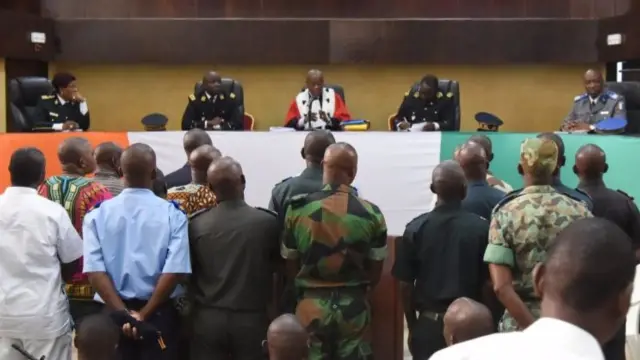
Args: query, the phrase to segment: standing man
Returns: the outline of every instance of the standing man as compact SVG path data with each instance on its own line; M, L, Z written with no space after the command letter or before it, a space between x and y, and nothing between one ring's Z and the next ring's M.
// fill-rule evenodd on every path
M80 130L87 131L90 126L90 118L89 111L86 100L78 91L75 76L69 73L59 73L54 75L52 82L54 90L54 94L50 95L43 95L36 107L36 122L33 129L51 129L54 131L67 131Z
M190 281L194 304L191 349L191 360L219 359L258 360L263 358L262 342L269 324L269 304L272 298L273 274L278 260L280 227L276 214L268 210L250 207L244 200L245 180L241 166L233 159L225 157L212 164L208 171L209 184L218 202L217 206L194 215L189 225L189 236L193 265L193 274Z
M394 131L401 131L418 130L421 131L450 131L455 130L455 107L452 93L444 93L439 90L437 76L428 74L423 77L417 89L411 89L406 93L397 113L394 123Z
M95 171L96 165L91 146L86 138L76 137L71 137L64 140L58 148L58 156L62 169L63 174L47 178L38 189L39 194L50 200L59 204L66 210L77 232L82 236L82 226L84 218L88 211L100 203L113 197L107 188L98 182L86 177ZM101 306L93 301L95 293L82 269L81 263L72 278L65 287L65 291L70 301L70 310L76 327L80 323L83 317L101 311Z
M181 210L189 216L201 210L208 209L216 205L216 200L215 196L207 184L207 171L210 165L222 156L219 150L210 145L202 145L190 153L189 158L189 163L191 170L192 183L182 186L175 187L168 190L167 199L174 201L179 205Z
M98 145L94 151L94 156L97 168L93 179L107 188L112 196L116 196L122 191L123 187L120 171L120 159L122 152L122 148L113 142L106 142Z
M285 210L283 207L287 199L293 196L315 192L321 190L323 185L322 161L326 150L329 146L335 143L335 139L333 135L330 131L322 130L313 130L306 135L301 155L305 161L306 167L300 175L287 178L275 185L272 191L272 196L269 205L270 210L280 213Z
M192 151L203 145L209 145L213 146L211 138L205 130L195 128L186 132L183 138L183 147L188 161L180 168L169 174L164 178L168 188L186 185L192 182L191 173L191 168L188 160Z
M547 251L556 235L571 223L579 219L593 217L584 203L557 191L552 186L554 177L558 171L558 146L552 141L544 138L527 139L522 143L518 171L523 177L524 187L522 191L510 193L493 211L489 234L489 242L483 259L488 263L495 294L506 309L500 324L500 331L513 331L526 328L540 316L540 301L533 290L533 269L536 264L545 260Z
M487 156L488 161L489 165L493 160L494 158L494 154L492 151L492 142L490 138L485 135L480 134L478 135L472 135L468 140L468 142L476 143L483 147ZM487 174L486 179L489 185L502 191L506 194L514 190L511 185L493 175L490 169L487 167Z
M370 306L367 299L371 291L378 283L387 251L386 247L387 229L383 215L377 206L356 196L350 185L356 176L358 159L355 149L347 143L336 143L327 148L323 162L323 181L325 185L321 191L293 197L284 215L283 243L281 253L286 260L290 279L295 279L295 284L301 296L295 314L311 335L309 360L330 359L371 359L373 355L370 341L368 337L371 320Z
M154 326L159 332L166 348L162 349L157 342L123 337L118 345L122 360L155 359L177 360L181 357L177 352L177 312L170 299L179 295L174 291L179 281L186 275L191 273L188 238L187 217L171 203L156 196L151 190L156 173L156 153L147 145L138 143L130 146L123 152L121 163L125 188L119 196L98 206L87 215L84 224L84 270L97 292L96 300L104 303L107 308L114 311L125 311L137 320Z
M489 221L493 208L504 198L505 193L489 185L487 181L487 170L489 163L484 148L474 142L470 142L463 146L458 155L457 159L464 173L467 183L467 189L466 196L462 202L462 208L483 218Z
M574 171L580 180L578 187L590 195L594 204L593 212L594 216L608 219L621 228L630 237L637 258L640 262L640 213L632 198L620 190L615 191L606 187L603 176L608 170L605 152L595 144L588 144L581 147L576 154L575 159ZM603 350L607 360L625 360L626 329L624 323L614 338L604 346Z
M197 92L190 95L188 101L182 120L182 130L189 130L195 128L210 130L244 130L243 119L244 114L242 114L234 92L227 92L222 89L222 80L219 74L211 70L203 76L202 83Z
M616 117L626 119L626 109L624 97L611 91L604 89L604 78L601 72L597 70L591 69L584 74L584 85L586 92L575 97L573 106L570 112L564 120L560 130L565 131L578 131L587 132L595 130L595 124L605 119Z
M434 355L433 360L459 360L530 359L562 359L605 360L599 346L608 341L616 332L625 318L629 308L635 273L635 261L629 239L623 231L606 219L583 219L573 223L560 233L549 250L547 259L537 267L533 281L536 291L541 297L541 318L523 331L490 335L450 347Z
M300 130L328 129L333 130L341 130L340 122L351 119L351 118L343 98L333 89L325 86L323 73L319 70L313 69L308 72L306 79L306 88L295 97L290 106L285 119L285 126Z
M35 188L43 181L45 173L45 157L40 150L33 148L20 148L12 154L9 166L11 184L0 197L0 253L2 257L0 264L0 277L2 284L0 294L0 360L22 360L23 356L11 346L16 345L37 357L43 356L47 359L72 359L72 326L67 299L62 289L62 279L69 279L78 267L82 251L82 242L63 207L38 195Z
M564 142L560 136L554 133L540 133L537 137L541 139L545 139L553 141L555 143L558 150L557 167L557 171L554 173L552 185L556 191L567 195L573 198L584 202L589 210L593 210L593 202L589 195L582 190L577 188L570 188L563 184L561 180L561 168L565 166L566 162Z
M443 330L443 316L452 302L462 296L484 302L483 290L488 280L488 272L482 260L483 253L487 244L488 222L476 214L463 210L462 202L466 194L466 182L463 171L456 162L449 160L438 165L433 172L431 190L438 195L438 201L433 211L419 216L408 224L402 239L397 241L394 265L392 271L393 276L400 281L403 304L409 333L409 347L415 360L427 359L434 353L446 346Z

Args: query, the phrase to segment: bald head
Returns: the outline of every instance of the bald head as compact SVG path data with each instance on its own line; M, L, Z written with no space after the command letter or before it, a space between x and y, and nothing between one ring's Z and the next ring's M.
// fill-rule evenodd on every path
M358 156L354 147L347 143L341 142L330 145L326 150L323 159L323 178L325 184L346 185L350 185L355 178L357 172Z
M602 179L603 174L607 170L606 155L602 148L594 144L588 144L583 146L576 152L575 159L575 167L577 174L581 180L595 180Z
M217 201L234 200L243 199L245 180L242 168L236 160L230 157L222 157L211 164L207 172L207 179L210 187L216 196Z
M488 161L491 161L493 156L492 147L492 142L488 136L480 134L477 134L470 137L467 142L471 142L476 143L483 147L484 150L487 156Z
M212 145L212 141L210 137L204 130L200 129L192 129L185 133L183 140L183 147L188 157L193 150L203 145Z
M282 360L298 360L306 357L308 350L308 344L309 338L306 330L294 315L288 314L280 316L273 321L269 327L267 333L267 341L270 357Z
M432 190L438 197L438 202L444 202L459 201L463 200L466 195L466 181L464 173L460 165L456 161L448 160L439 164L434 170L432 174Z
M214 94L218 93L221 89L221 76L217 72L213 71L209 71L203 75L202 84L202 89L206 90L210 94Z
M156 175L156 158L155 153L152 148L148 145L140 143L135 143L124 150L120 160L121 164L121 168L126 185L129 187L151 188Z
M323 86L324 88L324 77L321 71L316 69L312 69L307 73L306 80L306 86L310 93L315 97L321 96L322 91Z
M83 176L92 173L95 169L96 165L93 157L91 145L87 139L80 137L71 137L64 140L58 147L58 157L64 171L67 173Z
M219 159L222 155L218 149L211 145L202 145L191 152L189 156L189 163L192 169L196 171L206 173L211 163Z
M444 335L448 345L451 345L483 336L488 335L494 332L493 318L491 313L487 307L469 298L459 298L452 303L448 308L443 319L444 323Z
M602 93L604 84L604 77L602 73L598 70L594 69L590 69L585 72L583 79L586 92L592 97L596 97Z
M315 164L320 164L324 157L325 152L328 147L336 142L332 132L325 130L315 130L308 133L304 140L303 157L309 162Z
M118 167L120 158L122 154L123 150L121 147L113 142L107 142L99 144L95 149L94 152L94 157L96 162L98 166L112 168L114 169Z
M487 154L484 149L480 144L473 142L468 142L460 149L457 160L463 171L467 180L472 181L480 181L486 179L488 164Z

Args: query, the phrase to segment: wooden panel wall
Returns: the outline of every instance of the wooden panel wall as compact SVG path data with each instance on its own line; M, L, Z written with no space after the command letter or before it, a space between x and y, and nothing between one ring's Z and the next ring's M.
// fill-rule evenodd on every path
M48 60L52 59L55 51L54 26L52 19L44 19L40 17L41 9L39 0L4 0L0 2L0 57L20 59ZM36 50L33 44L30 43L30 32L43 32L47 35L48 43Z
M606 19L602 19L599 23L597 44L601 61L640 60L640 26L637 25L640 18L640 0L629 0L628 6L622 15ZM607 46L606 41L607 34L620 33L624 35L624 43L619 46Z
M491 18L595 18L613 16L622 13L628 0L347 0L308 0L302 1L280 0L166 0L160 1L136 0L42 0L43 7L47 14L56 18L112 18L116 17L165 18L236 18L240 17L255 18Z

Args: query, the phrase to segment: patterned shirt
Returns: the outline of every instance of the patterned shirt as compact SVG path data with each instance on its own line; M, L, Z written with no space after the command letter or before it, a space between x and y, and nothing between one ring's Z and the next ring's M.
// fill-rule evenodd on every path
M387 229L384 217L377 206L357 196L353 188L343 185L338 186L326 185L321 191L292 197L286 210L281 253L285 259L300 260L301 269L296 278L296 286L303 288L332 287L357 287L369 284L366 268L366 260L383 261L387 254Z
M38 189L39 194L61 205L67 212L76 230L82 237L82 225L84 217L88 211L92 209L95 205L113 197L108 189L103 185L88 178L65 175L49 177ZM81 264L72 279L72 283L66 286L67 295L71 298L93 298L94 292L88 284L88 278L83 273Z
M124 185L119 175L115 172L107 170L97 170L93 179L93 180L103 185L108 189L112 196L116 196L121 193L124 188Z
M201 210L212 208L217 205L215 196L211 190L205 185L195 184L191 183L183 186L174 187L168 190L167 199L176 202L182 211L183 211L189 216Z

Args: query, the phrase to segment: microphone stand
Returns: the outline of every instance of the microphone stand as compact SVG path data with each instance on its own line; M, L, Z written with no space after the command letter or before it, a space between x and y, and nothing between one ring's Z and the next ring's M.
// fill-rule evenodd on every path
M12 344L11 347L23 355L26 359L31 360L45 360L45 356L43 356L40 358L39 359L35 357L19 346L15 344Z

